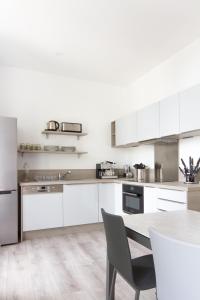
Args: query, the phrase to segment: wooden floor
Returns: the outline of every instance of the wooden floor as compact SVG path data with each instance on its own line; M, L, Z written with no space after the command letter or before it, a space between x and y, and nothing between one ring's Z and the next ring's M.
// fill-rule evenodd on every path
M54 300L105 300L105 277L106 271L105 266L106 248L104 231L100 228L81 232L66 233L49 237L43 237L25 241L17 245L2 247L0 249L0 300ZM134 291L118 276L116 284L116 300L134 300ZM133 256L137 256L148 253L148 250L135 243L131 242L131 251ZM155 290L141 293L141 300L155 300Z

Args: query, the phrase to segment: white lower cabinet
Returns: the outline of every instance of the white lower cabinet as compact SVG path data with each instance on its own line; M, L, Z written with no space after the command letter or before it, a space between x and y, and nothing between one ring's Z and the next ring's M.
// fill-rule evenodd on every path
M101 183L103 184L99 184L99 222L100 222L104 221L102 219L101 208L105 209L106 212L114 214L122 214L122 186L121 184L113 183Z
M107 212L118 215L124 214L122 207L122 184L118 183L102 183L98 184L85 184L63 185L63 193L30 194L26 194L22 196L23 232L27 231L69 226L102 222L101 208L104 208ZM152 213L158 211L164 211L183 210L187 209L187 192L183 191L171 190L162 188L144 187L144 213Z
M158 188L146 187L144 187L144 213L150 213L160 211L167 211L186 210L187 208L187 192L185 191L181 191Z
M120 215L124 214L123 209L122 202L123 204L122 197L122 184L117 184L119 183L115 184L115 214L119 214Z
M22 205L23 207L23 232L28 231L44 229L50 228L63 227L63 208L62 201L63 193L48 193L46 194L31 194L23 195L22 199L23 203Z
M157 210L160 211L171 211L182 210L186 210L187 208L187 207L186 203L182 203L169 200L158 199L157 202Z
M152 213L157 211L157 188L151 187L144 187L144 213Z
M77 184L75 185L64 185L63 196L63 200L64 222L64 226L68 226L86 224L94 223L98 222L98 184Z
M157 189L157 210L160 211L167 211L186 210L187 208L187 193L186 191L182 191L163 189Z

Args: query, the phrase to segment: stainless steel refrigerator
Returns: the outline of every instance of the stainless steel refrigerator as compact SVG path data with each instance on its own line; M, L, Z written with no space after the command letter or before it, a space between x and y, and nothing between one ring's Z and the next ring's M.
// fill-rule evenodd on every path
M17 119L13 118L4 117L0 117L0 245L10 244L18 242L18 203L17 180Z

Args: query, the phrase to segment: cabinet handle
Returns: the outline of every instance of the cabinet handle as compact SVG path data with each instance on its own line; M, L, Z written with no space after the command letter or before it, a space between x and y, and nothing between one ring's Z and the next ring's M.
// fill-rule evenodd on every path
M124 195L129 195L135 197L141 197L141 194L137 194L133 193L123 192Z
M166 210L157 208L157 210L162 212L166 212Z
M0 195L10 194L14 191L8 190L6 191L0 191Z
M164 201L172 203L185 204L187 203L177 201L164 198L160 198L160 197L157 199Z

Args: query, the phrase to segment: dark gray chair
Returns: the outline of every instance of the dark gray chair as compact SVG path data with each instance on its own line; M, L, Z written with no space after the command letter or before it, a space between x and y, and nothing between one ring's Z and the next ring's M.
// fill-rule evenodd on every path
M112 272L108 274L111 283L108 288L107 295L107 299L112 300L115 298L114 294L115 286L115 282L117 273L119 273L136 292L135 300L139 300L140 291L145 290L151 289L156 287L155 271L154 268L153 257L152 255L148 255L132 259L131 256L126 231L122 217L106 213L104 209L101 209L103 219L104 223L105 232L107 243L107 250L108 268L112 270Z

